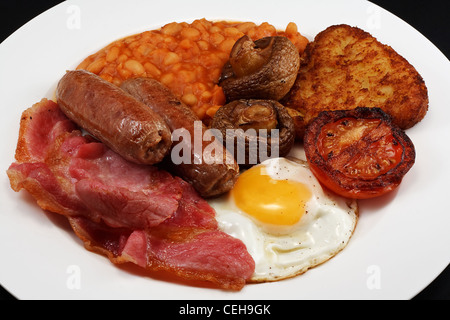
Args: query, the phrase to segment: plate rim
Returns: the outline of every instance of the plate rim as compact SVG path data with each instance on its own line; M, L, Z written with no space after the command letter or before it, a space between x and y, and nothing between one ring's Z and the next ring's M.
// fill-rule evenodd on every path
M79 3L84 1L66 1L55 6L37 16L19 29L3 41L0 45L0 53L2 53L1 48L3 48L7 42L17 34L24 32L29 26L29 25L37 23L36 21L39 21L45 18L49 15L59 7L67 5L67 3ZM399 19L410 28L411 28L421 36L425 39L448 61L446 57L432 42L422 35L415 29L404 21L392 14L390 12L389 14ZM438 273L432 278L434 279L438 277L440 273ZM1 282L7 290L9 286L3 284L3 282ZM297 23L300 29L301 29L301 24ZM360 2L369 2L367 1L357 1ZM13 290L8 290L13 293ZM444 267L441 271L442 271L446 268ZM355 2L353 1L346 1L349 2ZM418 293L417 291L414 295Z

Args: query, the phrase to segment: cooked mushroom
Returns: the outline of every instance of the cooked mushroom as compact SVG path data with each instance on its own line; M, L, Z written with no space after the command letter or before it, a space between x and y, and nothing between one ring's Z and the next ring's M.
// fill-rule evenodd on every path
M223 89L228 102L240 99L262 99L279 100L285 96L294 84L300 65L300 57L297 49L288 38L280 36L266 37L253 42L248 36L244 36L236 42L231 51L229 60L223 68L219 84Z
M287 155L294 144L295 134L293 119L282 105L276 101L272 100L241 99L232 102L221 107L216 113L211 124L211 128L219 130L222 136L223 142L228 149L235 157L238 164L245 166L256 164L270 157L281 157Z
M299 111L295 109L287 107L284 107L292 118L294 123L295 134L297 142L298 141L302 141L305 133L306 128L306 124L304 122L304 114L303 114Z

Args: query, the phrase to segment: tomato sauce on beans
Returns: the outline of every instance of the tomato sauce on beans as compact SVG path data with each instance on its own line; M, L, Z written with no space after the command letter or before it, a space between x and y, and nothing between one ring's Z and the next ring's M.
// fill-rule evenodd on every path
M225 97L223 91L217 84L223 67L229 58L230 52L235 42L245 34L255 40L268 36L280 35L288 37L302 53L309 41L299 33L296 24L291 22L287 26L285 31L279 31L273 26L266 22L258 25L252 22L230 22L222 21L214 22L203 19L191 22L170 23L157 30L148 31L121 39L112 43L98 52L86 58L77 68L86 70L94 73L106 80L119 86L125 80L135 77L152 77L165 85L197 114L199 118L207 123L225 102Z

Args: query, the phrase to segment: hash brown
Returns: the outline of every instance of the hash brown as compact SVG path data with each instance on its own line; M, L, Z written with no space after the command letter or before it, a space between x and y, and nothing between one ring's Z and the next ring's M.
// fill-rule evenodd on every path
M357 107L376 107L380 108L391 116L394 124L404 130L410 128L422 120L428 111L428 92L424 81L415 68L404 58L389 46L382 44L370 34L358 28L343 24L332 26L319 33L313 41L309 43L302 56L300 69L295 83L289 94L280 101L287 107L295 109L303 115L303 126L307 124L322 111L353 109Z

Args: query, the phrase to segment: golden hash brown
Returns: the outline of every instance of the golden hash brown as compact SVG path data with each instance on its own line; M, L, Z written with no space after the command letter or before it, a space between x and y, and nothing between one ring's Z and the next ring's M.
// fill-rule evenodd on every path
M313 42L309 43L302 57L302 63L294 86L282 102L287 107L295 109L304 115L304 125L322 111L353 109L357 107L378 107L393 117L393 122L403 129L408 129L423 119L428 109L428 93L423 79L412 65L389 46L380 43L368 33L358 28L345 25L338 25L330 27L318 34Z

